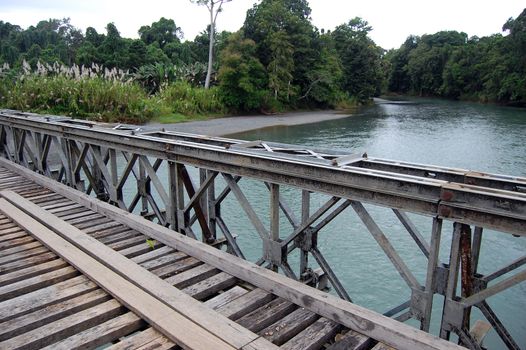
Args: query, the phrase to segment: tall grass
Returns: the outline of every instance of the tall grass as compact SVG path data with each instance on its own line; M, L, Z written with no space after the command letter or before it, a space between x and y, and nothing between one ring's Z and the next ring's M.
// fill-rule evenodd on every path
M217 88L207 89L192 87L189 83L181 81L165 85L154 95L149 94L130 73L115 69L110 70L95 64L89 67L82 66L44 65L38 63L34 70L26 62L17 74L7 66L0 67L0 107L35 112L58 114L99 121L142 123L171 114L181 114L187 116L217 115L227 113L224 105L219 101Z

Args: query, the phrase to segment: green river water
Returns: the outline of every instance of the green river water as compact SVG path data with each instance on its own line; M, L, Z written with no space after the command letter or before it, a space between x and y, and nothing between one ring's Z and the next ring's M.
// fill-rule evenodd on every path
M269 128L232 135L230 137L248 140L266 140L360 153L367 152L369 156L526 177L526 109L437 100L414 99L401 103L386 103L382 101L372 106L362 108L348 118L298 126ZM320 249L343 283L355 303L383 312L409 299L409 289L355 214L348 208L330 225L321 231L319 238ZM366 206L404 260L423 285L427 261L392 212L384 208ZM521 348L526 348L526 281L488 300ZM488 273L524 255L526 251L526 239L485 230L479 272ZM231 197L222 208L222 215L233 232L239 235L239 243L250 259L261 256L261 244L255 231ZM269 198L267 188L256 182L244 179L240 184L245 191L249 200L263 219L268 217ZM282 188L282 194L299 217L301 192L292 188ZM445 221L440 257L443 263L448 261L452 224ZM431 229L431 218L416 215L409 215L428 240ZM494 349L502 349L504 345L494 331L490 331L484 345ZM435 308L432 332L437 332L442 297L435 297ZM316 210L327 198L316 194L311 201L312 210ZM281 238L292 232L284 216L281 221ZM472 320L484 318L478 310L472 313ZM291 265L297 266L297 256L292 256Z

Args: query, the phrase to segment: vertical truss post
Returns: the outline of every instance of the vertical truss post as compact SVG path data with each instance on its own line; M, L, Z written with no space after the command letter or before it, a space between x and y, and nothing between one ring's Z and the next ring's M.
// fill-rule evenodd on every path
M279 197L279 185L272 183L270 185L270 239L275 242L279 242L279 212L280 208ZM272 270L276 271L278 270L278 266L274 261L271 265ZM284 254L281 258L282 262L286 257Z
M166 219L170 226L169 227L173 230L177 230L178 228L177 214L178 210L177 203L178 196L177 191L177 172L176 163L169 161L167 162L168 170L168 186L169 204L166 208Z
M75 166L73 159L72 149L69 140L65 138L61 138L60 143L62 151L65 157L65 161L63 165L65 170L65 179L66 185L74 187L73 170Z
M144 216L148 214L148 201L147 196L149 192L150 188L150 186L146 178L146 170L142 162L138 162L139 166L139 178L137 182L138 188L138 192L141 198L141 215Z
M427 332L429 332L433 303L433 299L436 288L439 258L440 245L442 229L442 219L435 217L433 220L430 246L427 270L427 273L424 296L424 308L423 313L421 316L421 329Z
M217 240L217 226L216 217L218 213L216 211L216 207L215 184L215 178L209 186L207 190L207 202L203 205L203 209L206 205L207 207L208 226L213 237ZM205 173L205 178L212 175L212 171L206 170Z
M176 176L175 197L177 212L177 231L187 235L191 235L187 228L189 219L184 210L184 181L183 177L184 169L184 165L180 163L176 163Z
M472 251L472 275L474 276L477 272L479 259L480 257L480 252L482 240L483 229L484 228L476 226L474 230L473 236Z
M461 254L461 294L463 298L470 297L473 293L472 263L471 238L471 228L467 225L463 225L461 232L460 242ZM470 323L471 307L464 308L462 327L464 331L469 332L470 327Z
M106 195L104 188L102 171L98 163L95 159L96 157L95 152L101 157L101 147L96 145L90 145L92 152L92 168L91 173L94 179L93 189L95 190L96 195L98 199L105 201L107 200Z
M113 188L113 190L109 192L113 203L117 203L118 199L116 195L116 190L118 183L117 155L116 151L113 147L108 149L109 159L110 171L111 183L107 184Z
M458 323L459 312L462 312L462 308L454 307L457 305L454 300L456 296L456 292L459 272L460 254L461 230L462 232L464 224L455 222L454 227L451 244L450 252L448 277L445 294L444 303L440 333L441 338L449 340L452 329L452 324Z
M301 209L301 223L304 224L306 223L310 216L310 192L306 190L302 190ZM299 274L300 276L304 275L307 271L308 267L308 250L305 249L305 247L300 247L300 270ZM305 233L302 234L305 235Z

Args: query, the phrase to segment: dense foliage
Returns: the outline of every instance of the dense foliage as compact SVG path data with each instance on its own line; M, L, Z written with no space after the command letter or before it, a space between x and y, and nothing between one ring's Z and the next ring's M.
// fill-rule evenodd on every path
M210 26L193 40L182 41L183 31L173 20L164 18L139 28L139 39L122 38L114 23L107 24L106 33L99 33L89 26L84 33L72 26L68 19L43 21L24 30L18 26L0 21L0 64L7 64L19 73L24 62L34 69L39 65L63 64L67 66L90 67L94 65L118 69L128 72L129 86L142 86L149 97L157 96L162 103L181 107L181 113L216 113L256 111L271 112L293 108L332 107L348 104L351 100L364 103L379 92L383 77L380 72L383 51L367 36L371 28L363 19L356 18L340 26L333 33L320 31L312 25L310 15L311 11L306 0L263 0L248 11L243 28L238 33L216 32L214 50L215 60L212 79L213 108L203 107L203 103L185 103L179 100L199 95L196 89L204 84L207 70ZM13 97L2 96L3 105L20 108L41 109L47 106L57 111L67 110L66 106L58 107L45 102L38 105L13 103ZM183 93L182 82L196 91L191 95ZM87 115L76 107L68 112L81 116ZM35 83L49 83L53 79L34 78ZM134 118L135 113L124 113ZM120 105L112 103L104 106ZM16 85L18 90L22 83Z
M310 8L306 0L262 0L248 10L243 27L237 33L217 32L209 26L192 40L183 41L183 30L171 19L161 18L156 22L138 28L139 39L122 38L114 23L108 23L105 33L98 33L92 26L82 32L69 23L68 19L43 21L24 30L16 25L0 21L0 107L52 112L106 120L126 120L143 121L167 114L202 115L236 113L249 111L272 112L297 108L333 108L368 102L374 96L387 91L399 93L517 103L526 103L526 11L505 23L503 29L510 34L479 38L453 31L446 31L420 37L410 36L400 48L386 53L369 38L371 26L361 18L354 18L330 31L320 30L312 25ZM208 68L210 33L214 33L214 64L210 91L202 91Z
M503 25L503 31L510 33L506 36L498 34L482 38L474 37L468 38L467 34L454 31L444 31L420 37L410 36L399 49L389 52L386 57L390 64L390 71L388 85L390 91L401 93L475 100L486 102L495 102L517 104L526 104L526 9L515 19L510 19Z

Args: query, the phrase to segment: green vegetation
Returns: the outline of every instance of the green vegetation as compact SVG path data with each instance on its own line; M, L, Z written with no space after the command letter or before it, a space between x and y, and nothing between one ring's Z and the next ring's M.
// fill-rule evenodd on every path
M210 26L192 40L182 41L182 31L173 20L164 18L138 29L139 39L122 38L114 24L109 23L103 35L90 26L84 33L70 24L68 19L43 21L24 30L18 26L0 21L0 107L70 115L74 117L108 121L146 122L150 120L165 122L249 112L278 112L293 109L324 108L346 108L370 102L371 97L387 92L520 104L526 103L526 10L515 19L508 20L502 29L510 34L478 38L453 31L441 32L420 37L410 36L400 48L386 53L368 37L372 27L362 18L354 18L330 31L319 30L311 24L311 10L306 0L262 0L248 10L243 27L237 33L217 32ZM209 48L213 49L213 61L209 56ZM210 89L202 88L210 79ZM195 0L206 5L209 0ZM212 0L216 4L228 1Z
M420 37L410 36L400 48L387 53L386 58L390 65L388 85L390 91L404 94L408 93L423 96L435 96L458 99L466 99L484 102L495 102L520 105L526 104L526 9L515 19L510 19L503 25L503 31L510 33L506 37L499 34L481 38L475 37L468 38L467 34L454 31L445 31Z

